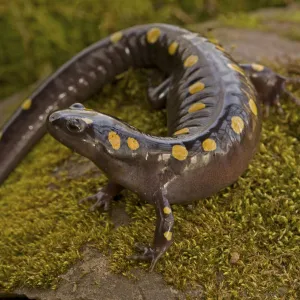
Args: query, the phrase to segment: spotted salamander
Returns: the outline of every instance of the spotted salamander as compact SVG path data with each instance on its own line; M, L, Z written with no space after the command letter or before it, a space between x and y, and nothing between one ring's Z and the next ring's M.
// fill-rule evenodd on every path
M258 64L239 65L221 47L210 42L205 38L181 28L164 24L148 24L134 27L117 32L85 49L61 67L49 78L26 100L2 129L0 144L0 182L2 182L36 142L46 132L46 125L51 135L65 145L93 161L109 178L109 183L95 195L82 200L95 200L92 210L101 207L108 209L114 196L125 187L155 206L157 220L153 247L138 247L143 252L135 254L132 258L151 261L151 269L173 241L173 225L174 221L171 204L178 203L186 203L210 196L236 181L246 169L258 146L261 129L262 113L260 103L264 103L268 108L272 103L280 107L279 96L285 92L299 105L299 101L284 86L293 80L279 75L268 68ZM105 84L130 67L137 68L153 67L159 69L166 75L166 79L157 87L149 88L149 101L154 108L159 109L166 107L167 115L168 137L159 137L146 134L120 120L108 115L87 109L80 103L87 99Z

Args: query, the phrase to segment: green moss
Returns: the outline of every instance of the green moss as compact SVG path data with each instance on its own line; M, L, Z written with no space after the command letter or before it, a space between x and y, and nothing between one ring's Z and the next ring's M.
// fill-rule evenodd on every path
M264 123L260 153L256 155L245 175L235 184L212 197L195 203L189 208L177 205L173 206L175 218L175 242L158 264L156 270L162 273L166 281L180 288L188 287L203 284L207 297L215 298L219 295L238 298L244 295L255 297L279 296L281 290L290 297L296 297L296 280L300 270L298 262L300 258L299 245L300 219L298 214L300 194L300 159L298 154L300 150L297 129L300 125L299 110L291 104L284 104L286 115L281 117L275 114ZM72 178L66 169L62 168L69 160L78 165L82 159L74 154L47 135L27 157L0 189L2 219L0 223L1 238L0 249L1 260L0 271L0 282L3 289L10 289L19 285L55 287L61 274L80 257L80 247L88 242L109 256L113 272L130 275L131 268L138 266L148 269L148 264L129 261L126 257L134 253L134 242L149 243L153 238L155 219L154 207L140 202L134 194L124 191L121 201L125 202L127 212L132 219L131 224L114 229L108 216L97 213L91 213L84 207L78 207L77 200L96 191L107 180L102 176L84 176ZM146 132L162 135L166 134L166 120L164 112L150 110L146 100L146 71L134 73L130 71L121 77L117 84L106 86L100 94L88 102L88 106L117 116ZM240 258L235 262L230 264L231 256L235 251Z
M300 23L300 11L296 9L294 10L289 10L286 12L281 12L279 15L279 13L273 16L272 19L275 20L282 22L295 23Z
M285 37L291 40L298 41L300 41L300 33L298 29L293 29L289 30L289 31L282 34Z
M224 15L220 15L218 18L220 25L228 27L238 28L251 29L263 29L264 27L261 18L257 16L243 13L231 13Z

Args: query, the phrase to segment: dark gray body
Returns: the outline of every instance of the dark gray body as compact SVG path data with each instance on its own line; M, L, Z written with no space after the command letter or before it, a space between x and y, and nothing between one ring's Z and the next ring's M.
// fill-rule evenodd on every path
M150 203L153 201L153 195L161 186L166 185L166 191L170 203L183 203L209 196L235 181L246 168L258 144L261 122L259 106L256 116L252 113L248 103L251 96L253 101L257 101L253 87L245 75L229 67L229 64L236 64L229 57L204 38L173 26L153 24L123 31L123 38L116 44L112 44L110 52L114 53L115 62L112 58L113 65L105 66L106 73L119 73L129 66L156 66L171 77L166 103L169 135L185 127L189 129L189 134L184 134L171 138L162 138L150 137L136 131L128 134L135 137L141 145L132 158L129 150L125 155L126 146L115 152L115 156L124 155L126 159L111 162L108 167L100 164L105 161L111 157L103 158L101 154L94 162L102 169L108 168L106 172L110 179L135 192ZM189 154L185 160L179 161L171 155L173 145L183 145ZM242 134L236 134L231 128L231 116L240 116L245 124ZM147 34L152 28L159 29L161 33L157 41L153 44L147 43ZM133 36L137 36L139 42L135 42L134 62L127 58L126 48L133 52L129 46ZM214 139L217 148L213 151L205 151L202 146L202 142L206 139ZM193 94L189 94L188 88L194 83L199 81L206 86L203 90ZM198 102L205 104L205 108L192 113L188 112L189 106ZM185 59L193 55L198 57L197 63L189 67L184 66ZM175 55L169 55L168 46L175 40L179 45ZM118 133L126 145L122 124L118 124Z
M209 196L234 182L245 170L254 154L259 142L261 127L261 112L259 100L251 80L262 96L271 90L265 102L273 103L283 89L283 78L260 65L253 64L240 67L222 49L196 34L174 26L162 24L152 24L133 27L116 33L84 50L63 66L44 83L30 98L30 105L23 105L4 128L0 145L0 182L4 179L45 130L45 120L50 111L67 107L73 103L85 100L106 83L111 81L119 74L131 67L157 67L169 77L158 87L151 90L149 99L155 108L166 107L167 113L169 137L164 138L147 135L113 117L87 110L79 104L73 105L68 109L52 113L48 120L48 128L51 134L64 144L95 162L111 180L107 188L95 197L101 205L106 205L114 195L123 188L128 188L156 207L158 222L155 235L154 248L148 248L140 258L152 259L152 269L157 260L172 242L172 233L173 217L170 204L177 203L186 203ZM17 149L14 157L8 153L10 148ZM273 80L273 85L267 84L270 76Z
M171 80L167 103L168 125L170 135L180 128L188 127L193 135L189 135L188 141L189 152L198 152L201 158L201 149L200 142L204 135L209 136L209 131L219 127L219 123L228 109L229 104L239 106L245 110L248 116L245 121L248 125L244 132L243 136L247 136L247 131L253 130L251 123L258 122L256 136L259 136L259 126L260 114L255 119L247 107L248 96L241 90L242 86L250 95L254 95L251 85L244 76L228 67L228 63L233 63L229 57L202 37L177 27L163 24L153 24L135 27L122 31L123 36L119 42L113 44L109 37L86 49L67 63L47 80L30 98L32 102L30 109L26 110L20 108L2 131L2 137L0 141L0 156L1 160L0 181L4 179L14 166L24 154L44 133L45 129L44 125L46 117L51 110L67 107L73 103L85 100L104 84L112 80L115 76L131 67L157 67L167 74L171 75ZM205 89L197 94L189 96L187 89L191 84L198 80L205 84ZM149 44L146 37L147 33L152 27L161 29L161 35L155 43ZM191 114L187 113L188 105L201 100L206 105L206 109ZM183 67L184 60L191 55L197 55L199 59L197 64L187 68ZM234 181L242 171L236 170L237 175L230 178L223 184L213 184L212 193ZM178 41L179 45L175 55L170 55L166 50L172 41ZM218 149L216 153L222 157L226 156L228 146L223 143ZM246 152L251 152L248 159L250 158L257 142L249 141ZM13 157L8 156L12 148L21 153L14 153ZM162 161L157 168L161 171L166 162ZM207 156L212 154L204 153L206 163ZM183 164L191 164L190 159ZM209 192L204 192L202 196L207 196ZM228 161L228 165L232 166L232 161ZM199 195L193 194L197 200ZM239 137L236 142L240 145ZM207 186L205 181L206 190L210 190ZM173 202L179 202L179 198ZM243 169L247 166L246 162Z

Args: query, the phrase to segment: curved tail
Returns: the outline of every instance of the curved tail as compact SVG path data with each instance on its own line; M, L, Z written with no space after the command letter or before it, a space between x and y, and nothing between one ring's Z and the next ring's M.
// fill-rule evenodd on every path
M65 108L76 102L82 102L86 100L90 97L106 83L110 82L119 74L127 70L131 67L139 67L162 66L163 71L167 71L172 68L172 63L168 62L163 55L156 55L161 51L152 43L157 37L158 31L153 31L153 27L164 28L165 31L170 31L177 35L186 31L177 27L161 24L151 24L147 25L136 26L113 34L109 37L102 40L90 46L82 51L61 67L38 88L29 98L25 100L21 106L4 126L0 132L0 185L10 173L38 140L45 134L46 130L45 122L50 112L54 110Z

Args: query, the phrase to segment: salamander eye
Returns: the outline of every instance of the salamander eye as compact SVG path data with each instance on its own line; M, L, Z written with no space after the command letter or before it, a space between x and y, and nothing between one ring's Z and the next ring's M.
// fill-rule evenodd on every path
M68 130L73 133L78 133L83 132L86 126L85 122L84 122L79 119L69 119L66 124Z
M75 103L73 104L68 108L73 109L78 109L76 110L81 109L85 109L84 105L83 105L80 103Z

